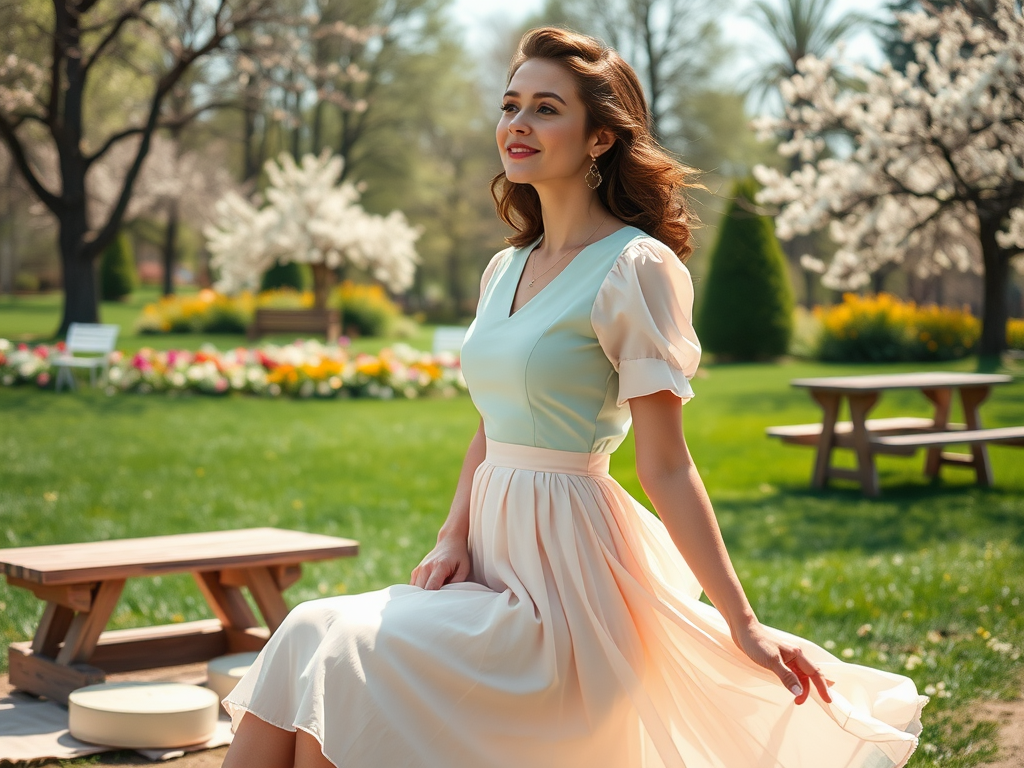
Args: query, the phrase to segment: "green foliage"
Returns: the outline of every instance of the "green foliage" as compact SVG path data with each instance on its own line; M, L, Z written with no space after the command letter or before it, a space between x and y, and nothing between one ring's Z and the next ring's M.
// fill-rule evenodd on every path
M704 349L728 359L753 360L779 356L787 353L793 325L793 297L783 252L774 234L774 223L767 217L757 213L753 199L757 189L756 181L747 179L736 182L731 201L720 223L719 237L711 256L697 328Z
M133 250L129 239L126 233L121 231L104 250L101 257L100 270L101 293L103 301L110 301L119 300L128 295L134 290L137 284Z
M345 281L334 289L328 304L341 310L344 332L351 336L367 336L382 337L391 335L401 315L401 310L388 296L381 286L374 284L359 284L349 281Z
M264 291L282 288L293 288L300 291L309 288L312 282L310 272L310 268L306 265L291 261L284 263L278 261L263 274L259 291Z

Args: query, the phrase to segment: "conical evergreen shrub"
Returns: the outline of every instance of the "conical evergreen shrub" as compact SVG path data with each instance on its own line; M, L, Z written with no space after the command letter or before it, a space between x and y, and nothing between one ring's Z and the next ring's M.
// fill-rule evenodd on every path
M753 199L759 187L754 179L748 178L735 183L732 199L721 222L718 239L711 254L700 313L697 319L697 330L703 349L725 359L738 360L756 360L779 356L787 353L793 326L793 292L789 280L784 254L774 233L774 223L769 217L759 214Z
M293 288L300 291L304 290L310 282L307 278L308 267L304 270L302 264L292 261L285 263L277 262L263 274L260 287L261 291L283 288Z
M101 292L103 301L115 301L120 300L131 293L136 286L137 280L132 246L127 234L122 231L109 243L102 253L101 257L100 272Z

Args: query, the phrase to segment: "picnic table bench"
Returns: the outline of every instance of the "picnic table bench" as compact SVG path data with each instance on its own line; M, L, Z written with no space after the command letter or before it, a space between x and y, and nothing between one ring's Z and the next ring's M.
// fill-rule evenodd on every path
M915 373L794 379L790 385L808 389L813 399L821 406L823 414L821 423L768 427L767 434L788 443L816 447L816 457L812 479L813 488L823 488L831 477L858 481L865 495L876 496L880 493L875 459L875 454L912 455L921 448L928 449L924 471L928 477L937 477L943 464L965 465L974 468L978 484L987 486L992 484L992 473L986 445L990 443L1024 447L1024 426L983 429L979 409L994 387L1012 382L1012 377L1004 375L945 372ZM872 419L866 417L885 390L918 389L934 405L933 418L903 417ZM855 470L832 466L832 455L836 448L852 449L858 459ZM965 423L950 423L950 415L954 390L959 391ZM968 444L970 454L947 452L944 447L952 444ZM844 398L849 403L850 421L837 421Z
M11 586L30 590L46 604L32 641L12 643L9 649L9 680L14 688L65 703L69 694L78 688L104 682L105 674L204 661L229 653L259 650L289 612L281 593L301 577L301 563L356 555L359 543L350 539L271 528L254 528L0 550L0 569ZM161 626L104 631L128 578L160 575L191 572L216 618ZM267 625L262 628L241 589L247 588Z

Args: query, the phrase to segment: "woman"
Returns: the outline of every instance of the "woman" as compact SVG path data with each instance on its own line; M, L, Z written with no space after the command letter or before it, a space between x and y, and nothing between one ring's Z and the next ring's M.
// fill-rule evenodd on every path
M467 451L451 510L435 545L405 584L366 594L319 599L297 606L225 703L238 730L224 766L465 767L886 768L905 765L918 742L921 710L927 700L906 677L842 661L814 643L758 622L730 562L708 498L679 426L701 350L691 325L692 284L682 260L691 251L686 170L661 152L649 134L646 102L635 74L614 51L589 38L555 28L528 32L513 60L496 136L504 170L491 184L500 216L517 231L483 272L478 313L463 347L462 364L474 403L483 417ZM608 457L633 423L637 473L661 520L636 503L607 473ZM715 608L698 601L703 587Z

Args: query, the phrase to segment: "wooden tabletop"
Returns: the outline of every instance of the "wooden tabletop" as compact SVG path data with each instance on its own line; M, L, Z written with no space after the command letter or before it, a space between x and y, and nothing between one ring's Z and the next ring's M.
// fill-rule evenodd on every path
M0 549L0 573L24 580L47 585L75 584L108 579L156 575L164 573L219 570L229 568L286 565L353 555L358 553L358 542L349 539L275 528L255 528L78 543L4 549Z
M792 386L809 388L820 391L847 392L869 392L890 389L926 389L998 385L1012 383L1013 379L1010 375L949 372L930 372L890 374L874 374L855 376L824 377L795 379L790 382Z

